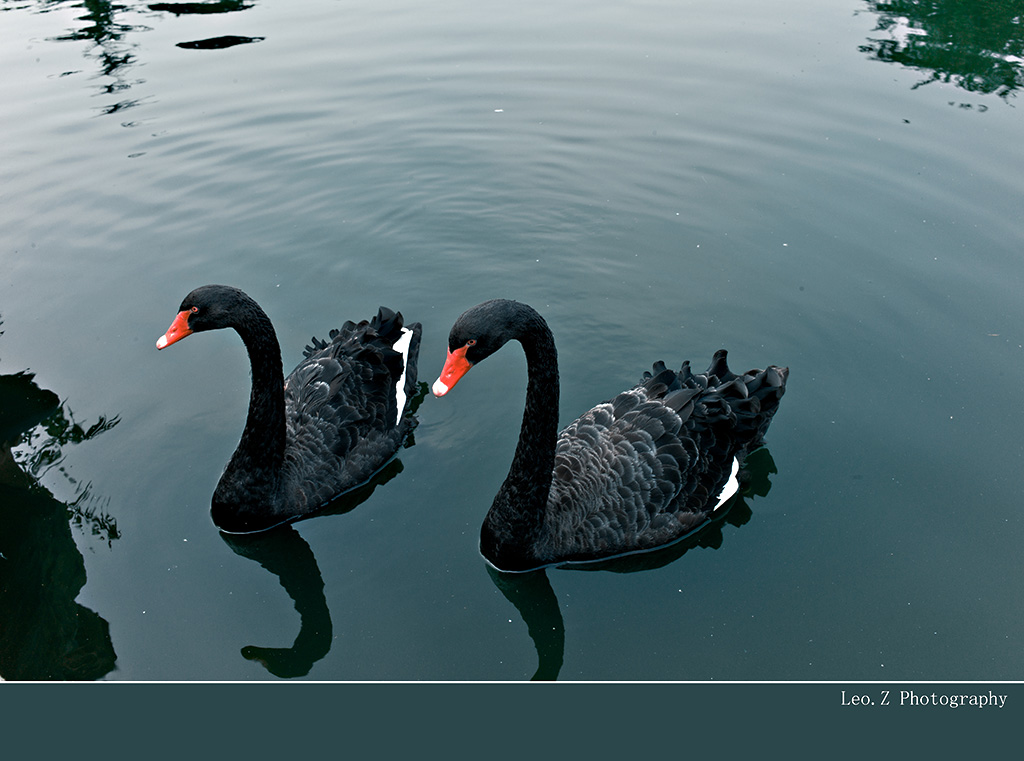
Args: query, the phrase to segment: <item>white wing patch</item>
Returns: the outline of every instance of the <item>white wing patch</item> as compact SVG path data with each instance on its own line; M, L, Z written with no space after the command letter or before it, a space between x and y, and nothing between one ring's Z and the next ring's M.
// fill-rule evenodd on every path
M395 425L399 424L405 408L406 402L406 396L404 387L408 362L409 349L413 335L412 329L402 327L402 336L393 344L393 349L401 354L403 358L403 365L402 372L397 381L395 390L397 405L397 411Z
M739 482L737 476L739 468L739 463L738 459L734 458L730 475L728 480L724 486L714 510L712 512L716 511L726 503L730 498L736 494L739 489Z

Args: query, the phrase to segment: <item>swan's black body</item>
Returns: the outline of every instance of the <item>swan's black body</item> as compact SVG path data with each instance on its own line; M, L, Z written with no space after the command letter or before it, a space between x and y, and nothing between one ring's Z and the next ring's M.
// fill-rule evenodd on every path
M736 462L759 445L784 392L789 369L773 366L736 376L727 367L725 350L717 352L707 373L692 374L687 361L677 373L659 361L637 386L588 411L558 435L558 371L554 340L543 318L528 305L496 299L471 308L456 321L449 336L449 360L433 391L442 396L466 370L514 338L523 345L528 365L528 387L520 437L509 473L497 494L482 526L480 548L485 558L501 571L523 571L558 563L590 561L661 547L685 536L709 520ZM449 373L461 360L463 369Z
M240 441L213 494L211 516L218 527L228 533L252 533L313 514L337 496L364 483L393 457L416 422L407 411L416 389L416 369L421 330L417 322L404 327L401 314L382 307L372 320L346 324L330 333L330 341L313 339L299 365L284 379L279 343L269 318L252 298L234 287L211 285L196 289L183 300L176 322L158 344L159 349L193 332L221 328L235 328L247 348L252 370L252 387L247 419Z

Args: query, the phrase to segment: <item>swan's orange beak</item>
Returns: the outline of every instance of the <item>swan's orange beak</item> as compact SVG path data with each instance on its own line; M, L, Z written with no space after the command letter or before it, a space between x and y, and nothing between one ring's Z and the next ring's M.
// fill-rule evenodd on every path
M465 356L468 345L452 351L448 350L446 362L439 377L432 386L432 393L439 398L449 392L473 365Z
M158 350L162 349L188 336L193 332L188 325L188 318L191 312L187 311L180 311L166 332L166 333L157 340L156 345Z

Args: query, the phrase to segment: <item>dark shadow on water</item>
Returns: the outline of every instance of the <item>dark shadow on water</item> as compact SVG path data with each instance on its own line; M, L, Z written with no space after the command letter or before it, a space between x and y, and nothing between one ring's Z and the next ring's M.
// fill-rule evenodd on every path
M151 11L167 12L177 16L186 15L204 15L232 13L249 9L255 4L239 0L216 0L212 2L156 3L147 5ZM176 43L176 47L185 49L204 50L217 50L262 41L264 37L254 37L235 35L223 35L214 37Z
M925 78L914 85L915 89L934 82L952 84L970 93L995 94L1007 101L1024 83L1024 27L1021 22L1022 8L1020 0L872 0L865 2L869 11L879 15L875 31L887 33L888 37L868 40L859 50L875 60L897 64L923 73Z
M693 548L720 549L724 539L723 528L728 525L738 528L748 523L753 513L746 500L767 495L771 487L769 476L778 472L767 446L748 455L741 473L742 487L738 495L727 504L725 513L706 524L698 531L673 544L658 550L592 563L555 566L561 570L586 571L608 571L618 573L632 573L660 568L677 560ZM498 589L515 607L526 624L538 655L538 667L530 681L557 680L564 658L565 629L557 598L547 577L546 569L525 573L504 573L487 564L487 571Z
M74 601L87 581L85 564L72 535L72 524L109 543L120 537L114 521L97 508L88 484L77 483L61 468L64 447L86 441L115 426L119 420L102 418L89 428L79 425L53 392L39 388L30 372L0 375L0 677L6 680L96 680L114 670L116 658L107 622L95 612ZM74 487L75 497L70 503L61 502L39 482L41 477L54 468Z

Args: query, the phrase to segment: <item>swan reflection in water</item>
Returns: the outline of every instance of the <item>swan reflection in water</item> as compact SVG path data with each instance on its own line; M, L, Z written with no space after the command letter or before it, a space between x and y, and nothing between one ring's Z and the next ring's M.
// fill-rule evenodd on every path
M53 392L39 387L29 371L0 375L0 678L8 680L96 680L113 670L116 658L106 619L75 601L86 582L86 566L72 534L72 524L109 544L120 536L113 520L97 508L88 484L76 483L61 467L64 447L91 439L116 425L119 419L102 417L92 426L82 427ZM66 503L57 499L40 481L54 467L66 477L74 489L74 499Z
M272 675L283 678L293 678L307 675L315 664L328 654L333 640L333 626L324 591L324 582L313 551L291 523L259 534L239 535L221 533L222 539L236 554L254 561L277 578L293 603L300 618L299 633L290 647L270 647L247 645L240 650L244 658L261 664ZM347 513L369 498L375 489L401 473L404 467L400 459L394 458L366 484L338 498L317 517ZM415 443L410 434L405 447ZM421 401L425 392L425 384L418 395Z
M750 521L753 513L746 499L766 496L771 487L769 476L778 472L768 448L763 446L746 457L741 475L741 489L733 499L722 508L718 515L695 532L664 548L608 560L552 566L564 570L589 571L608 571L618 573L630 573L660 568L677 560L692 548L720 549L724 538L723 530L725 523L738 528ZM505 573L487 563L486 568L494 584L507 600L513 604L526 624L538 656L538 666L531 681L556 680L563 664L565 643L565 629L557 599L544 569L521 573Z
M251 645L241 648L243 658L261 663L272 675L284 678L300 677L308 674L314 664L329 652L333 633L331 617L324 594L324 584L313 551L291 524L267 532L250 535L237 535L221 534L222 538L235 553L254 561L279 579L281 585L292 600L300 617L300 630L291 647L263 647Z

